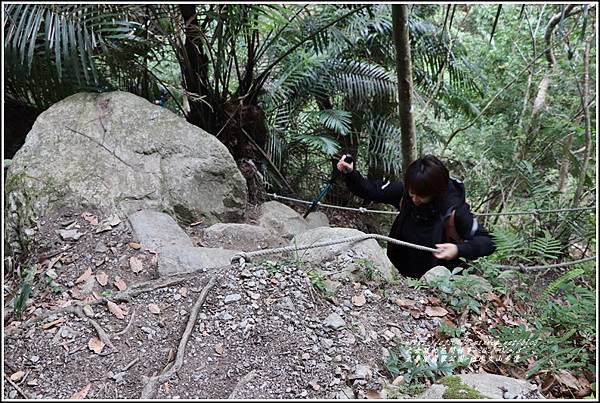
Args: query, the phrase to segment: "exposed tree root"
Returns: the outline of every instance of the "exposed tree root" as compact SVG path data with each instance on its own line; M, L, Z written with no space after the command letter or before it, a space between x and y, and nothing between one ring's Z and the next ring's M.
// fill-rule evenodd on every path
M4 373L4 375L6 379L10 384L10 385L14 387L17 392L22 395L25 399L29 399L29 397L19 386L14 383L6 373Z
M75 307L71 306L66 308L65 313L72 313L87 321L89 321L96 330L98 334L100 339L103 343L111 348L113 352L117 350L112 343L106 331L102 328L98 322L91 318L87 317L83 311L80 307Z
M135 317L135 312L136 314L135 307L132 311L131 317L126 327L122 330L116 333L114 333L115 336L119 336L124 334L127 333L134 321Z
M229 399L238 399L242 398L240 395L242 388L256 376L256 371L252 370L242 378L240 380L236 385L231 393L228 398Z
M191 311L186 327L179 344L176 356L175 362L169 370L163 374L150 377L143 376L142 379L144 386L140 399L152 399L156 391L156 386L161 383L169 379L172 375L176 373L182 365L185 353L186 346L190 336L194 328L200 308L204 302L210 290L214 287L216 280L216 276L212 276L209 280L208 284L203 288Z

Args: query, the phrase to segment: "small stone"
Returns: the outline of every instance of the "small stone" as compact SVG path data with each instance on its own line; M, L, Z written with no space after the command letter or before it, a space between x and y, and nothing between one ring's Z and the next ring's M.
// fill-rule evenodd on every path
M73 240L77 241L83 234L84 233L79 233L76 229L72 229L70 230L60 230L58 231L60 235L63 240Z
M83 308L83 312L89 317L94 317L95 314L92 307L89 305L85 305Z
M181 294L175 294L173 297L174 300L177 301L181 299L182 298Z
M46 275L52 279L56 279L58 276L58 275L54 269L50 269L46 271Z
M301 358L304 360L306 360L310 359L310 355L309 353L306 353L302 354Z
M321 389L320 385L318 383L317 379L314 379L310 381L309 384L312 388L313 390L318 391Z
M224 301L226 304L238 301L241 299L241 295L239 294L229 294L231 295L227 295L224 299Z
M30 360L31 362L36 363L39 361L40 357L36 355L35 355L31 357Z
M225 312L220 315L220 319L224 321L228 321L233 319L234 317L230 314L226 312Z
M332 313L324 320L323 324L336 330L343 328L346 324L345 322L340 315L336 313Z

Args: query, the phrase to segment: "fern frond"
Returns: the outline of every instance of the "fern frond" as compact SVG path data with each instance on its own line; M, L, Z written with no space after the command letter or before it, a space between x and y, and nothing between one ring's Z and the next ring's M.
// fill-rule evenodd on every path
M572 269L566 273L562 275L547 286L544 290L540 299L540 303L544 303L553 295L560 289L564 287L576 278L584 274L585 270L581 268L577 267Z

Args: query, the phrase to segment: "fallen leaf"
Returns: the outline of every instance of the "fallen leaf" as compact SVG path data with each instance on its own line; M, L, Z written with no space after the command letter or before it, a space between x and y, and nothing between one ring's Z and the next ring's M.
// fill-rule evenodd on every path
M25 372L23 371L18 371L14 373L10 376L11 381L19 382L22 379L25 374Z
M89 384L79 391L75 393L71 396L71 399L84 399L88 393L91 387L91 383L89 383Z
M133 249L138 250L141 248L141 244L136 242L131 242L127 245Z
M116 304L112 301L108 301L107 303L109 311L115 316L119 319L124 319L125 315L124 311Z
M99 233L109 231L113 228L110 225L110 224L103 222L98 227L95 232L98 234Z
M136 272L136 274L142 271L143 269L143 264L137 257L133 256L134 257L130 257L129 261L130 267L135 274Z
M428 302L432 305L439 305L441 304L441 300L439 298L431 296L428 297Z
M65 322L65 320L64 318L60 318L50 322L43 325L42 324L42 329L47 330L57 325Z
M217 354L222 355L224 352L224 347L222 343L217 343L219 344L215 345L214 349Z
M375 390L369 389L366 394L366 397L369 399L381 399L381 396L379 392Z
M415 319L419 319L421 316L421 312L417 309L411 309L410 312L411 316Z
M361 294L353 296L352 298L352 302L354 305L359 307L365 305L366 301L365 295L361 293Z
M83 212L81 216L92 225L98 225L99 222L97 217L94 215L90 213L86 212Z
M153 303L149 303L151 304L148 304L148 308L151 313L156 314L160 314L161 311L158 305Z
M170 391L170 386L168 382L165 382L163 385L164 388L166 393L169 393Z
M103 271L96 275L96 279L101 286L106 286L108 282L109 276Z
M93 269L89 268L75 281L75 284L78 284L87 281L92 274L92 270Z
M89 341L88 344L88 348L93 351L97 354L101 353L105 345L105 343L100 340L100 339L96 337L92 337Z
M182 287L179 291L179 294L183 296L184 297L186 297L188 293L188 289L186 287Z
M444 316L448 314L447 310L441 307L433 307L427 306L425 310L425 313L427 316L438 317Z
M406 307L411 308L415 307L416 303L416 301L410 300L409 299L397 298L395 301L396 304L402 307Z
M123 290L127 289L127 285L123 279L122 279L118 276L116 276L115 279L114 284L116 288L120 291L125 291Z
M568 371L561 369L558 374L555 375L558 381L569 388L574 390L578 390L579 388L578 382L576 378Z

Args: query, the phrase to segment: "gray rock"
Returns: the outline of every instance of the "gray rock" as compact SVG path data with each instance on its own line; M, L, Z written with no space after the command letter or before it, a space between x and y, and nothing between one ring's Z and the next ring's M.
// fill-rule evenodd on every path
M22 249L18 235L24 235L24 229L33 227L35 217L62 205L75 207L94 206L105 214L120 213L124 216L137 210L149 208L167 212L183 222L202 221L206 224L238 221L243 217L247 200L246 183L229 151L216 137L193 125L174 113L131 93L117 91L102 93L79 93L63 99L38 116L23 145L15 155L7 171L5 188L6 202L6 245L15 250Z
M449 269L443 266L435 266L426 272L421 278L424 282L430 285L434 283L450 277L451 273Z
M546 399L538 390L536 385L524 380L511 378L499 375L483 373L473 373L469 374L464 374L456 375L461 381L465 385L492 399ZM444 393L448 390L447 386L440 384L434 384L423 393L416 398L421 399L442 399ZM450 398L458 398L456 395ZM443 382L444 378L439 381Z
M328 218L324 213L317 211L315 212L311 212L305 219L308 224L308 229L311 229L321 227L328 227L330 226Z
M73 240L77 241L82 235L85 235L83 233L79 233L76 229L72 229L68 230L60 230L58 231L60 235L63 240Z
M233 256L241 251L214 248L188 247L175 245L164 247L158 250L158 272L161 277L170 276L197 271L203 269L213 269L229 265Z
M287 243L282 237L278 236L265 227L255 225L232 223L218 223L204 229L202 236L202 245L206 247L216 247L236 249L248 251L285 246Z
M225 295L224 302L227 304L233 302L235 302L241 300L241 295L239 294L231 294L226 296Z
M291 208L281 203L274 201L265 202L261 207L258 219L259 224L284 238L289 239L298 234L308 229L308 223L302 218L303 217Z
M150 210L142 210L127 216L134 233L134 238L140 242L144 247L156 251L165 246L171 246L175 245L183 247L194 247L193 242L172 217L167 214L161 212Z
M359 263L361 259L366 259L373 263L374 268L385 280L393 280L393 265L384 253L375 239L368 239L362 241L350 243L342 243L324 247L319 247L306 250L301 252L301 257L304 261L312 263L316 266L320 265L327 261L331 261L337 257L349 261L343 264L343 272L331 276L333 280L344 279L358 280L360 276L360 271L364 270ZM317 243L364 235L364 233L355 229L343 228L328 228L322 227L309 230L301 233L297 235L292 239L291 244L304 245L313 245Z
M340 315L336 313L332 313L324 320L323 324L326 326L333 328L334 330L338 330L346 326L346 323Z

